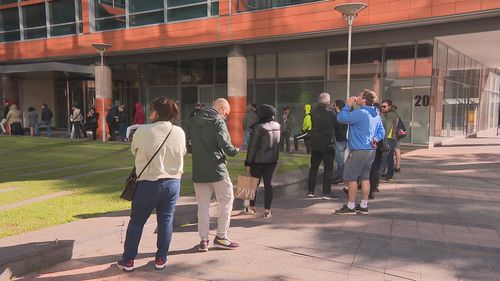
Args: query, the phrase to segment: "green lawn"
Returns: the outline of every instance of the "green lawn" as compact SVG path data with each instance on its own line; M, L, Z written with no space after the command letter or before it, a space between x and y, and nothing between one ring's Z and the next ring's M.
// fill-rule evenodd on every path
M129 144L106 144L89 141L73 141L65 139L56 139L1 136L0 144L0 238L84 218L95 216L114 211L126 210L130 207L130 203L119 198L123 183L133 165L133 159L129 149ZM309 158L304 156L282 154L280 158L281 164L278 169L278 173L308 166ZM191 178L191 157L187 154L184 167L186 179L182 181L181 196L193 195L193 188ZM245 153L240 153L236 158L228 158L230 172L234 183L238 174L243 172ZM61 196L25 205L2 210L3 206L42 196L49 196L62 191L70 192Z

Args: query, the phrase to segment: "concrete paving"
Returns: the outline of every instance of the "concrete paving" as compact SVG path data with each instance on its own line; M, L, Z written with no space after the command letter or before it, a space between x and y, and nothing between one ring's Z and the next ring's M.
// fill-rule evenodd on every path
M343 216L331 214L345 202L345 196L339 200L326 201L319 198L305 199L305 183L289 186L273 203L273 218L262 219L262 198L258 199L258 215L240 215L234 210L229 236L241 244L240 249L233 251L211 249L208 253L198 253L196 248L199 241L195 225L188 224L175 229L167 269L156 272L153 264L156 241L154 230L154 219L146 226L136 262L136 270L132 273L124 273L113 265L120 258L123 248L122 231L109 233L104 236L96 235L92 242L69 253L73 259L49 268L18 278L24 280L350 280L495 280L500 281L500 186L497 179L500 171L500 138L478 140L470 139L449 147L416 150L406 153L396 182L382 184L376 198L369 203L370 215ZM123 220L110 217L81 221L59 226L58 231L77 232L76 224L83 228L78 231L89 233L103 231L107 226L116 228L116 223ZM11 252L21 249L23 245L11 245ZM340 194L341 185L333 189Z

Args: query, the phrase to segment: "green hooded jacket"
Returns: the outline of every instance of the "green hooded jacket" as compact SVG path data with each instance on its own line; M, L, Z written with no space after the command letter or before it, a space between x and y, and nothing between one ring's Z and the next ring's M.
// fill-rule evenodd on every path
M311 105L309 104L305 104L304 107L304 111L305 115L303 121L302 131L305 132L310 131L312 128L312 122L310 112L311 114Z
M221 115L216 110L211 107L207 107L194 116L189 123L188 136L191 142L192 162L192 179L194 183L206 183L217 182L229 178L227 167L226 155L235 156L238 151L232 144L230 136L225 122Z

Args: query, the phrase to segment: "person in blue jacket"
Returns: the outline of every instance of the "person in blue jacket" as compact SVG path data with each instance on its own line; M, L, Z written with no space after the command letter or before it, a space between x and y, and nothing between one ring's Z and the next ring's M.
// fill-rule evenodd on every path
M344 107L339 113L337 117L338 122L349 125L348 138L348 145L350 152L344 167L344 172L343 179L348 182L348 203L341 208L335 211L336 214L368 214L368 199L370 186L369 182L371 166L374 160L377 143L385 137L385 131L378 111L373 105L377 97L373 90L364 89L358 96L350 97ZM361 182L362 192L362 199L360 204L356 206L356 200L357 184L358 178ZM354 104L358 104L357 108L353 110Z

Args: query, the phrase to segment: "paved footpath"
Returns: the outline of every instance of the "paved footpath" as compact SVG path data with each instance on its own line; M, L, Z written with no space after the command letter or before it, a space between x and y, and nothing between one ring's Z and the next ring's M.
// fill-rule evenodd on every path
M380 185L381 190L369 204L370 215L343 216L331 214L334 209L340 207L345 200L325 201L318 198L307 199L301 186L297 191L275 200L272 219L262 219L262 197L258 202L260 209L256 216L234 214L229 236L241 244L240 249L235 251L211 250L206 253L197 253L198 238L195 224L178 228L174 234L167 269L155 272L153 265L155 238L152 224L146 227L134 273L124 273L112 265L120 256L123 245L117 236L115 241L106 240L106 246L97 251L89 252L38 273L20 278L26 280L311 280L438 280L500 280L500 188L498 177L500 170L500 139L467 140L456 146L416 150L405 154L402 167L396 183Z

